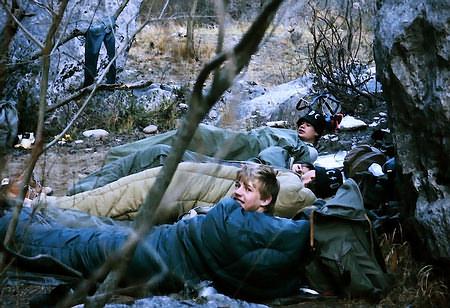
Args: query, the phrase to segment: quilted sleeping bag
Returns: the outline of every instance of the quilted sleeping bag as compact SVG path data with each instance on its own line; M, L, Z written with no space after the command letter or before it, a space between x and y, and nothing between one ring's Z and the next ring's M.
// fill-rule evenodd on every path
M245 212L237 202L230 198L225 198L206 214L172 224L154 227L150 233L141 240L128 266L123 283L127 285L144 282L160 272L160 260L164 262L168 270L163 282L173 286L176 281L195 284L203 280L213 281L216 288L223 292L236 296L254 297L259 299L286 296L295 291L298 286L301 271L305 263L309 233L309 222L305 220L298 221L270 216L264 213L252 212ZM106 258L122 246L131 231L128 227L108 225L81 228L69 227L38 213L31 218L31 209L24 209L20 215L14 242L20 245L20 254L27 257L43 254L87 277L104 262ZM12 215L8 212L0 218L0 238L3 242L7 227Z
M179 164L178 168L156 214L156 224L174 223L179 216L198 206L211 206L226 196L230 196L234 189L234 183L239 167L214 163L202 163L184 162ZM103 187L70 196L58 197L47 197L43 199L35 200L35 202L67 209L74 209L83 211L93 215L109 217L117 219L133 219L150 188L153 184L161 167L149 169L124 177ZM292 171L279 171L277 177L280 182L280 190L275 207L275 215L288 218L292 217L301 209L312 204L316 199L315 195L303 185L300 178Z

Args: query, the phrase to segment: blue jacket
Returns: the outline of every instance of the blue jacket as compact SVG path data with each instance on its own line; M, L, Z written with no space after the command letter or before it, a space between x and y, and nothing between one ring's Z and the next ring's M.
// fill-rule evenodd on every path
M171 283L174 277L182 281L196 283L202 280L211 280L218 289L231 295L261 298L272 298L291 294L297 286L307 250L306 245L309 234L309 223L303 220L299 221L274 217L261 213L244 211L239 204L229 197L222 200L205 215L201 215L169 225L156 226L139 244L129 265L124 281L129 284L147 280L159 270L155 254L150 253L150 248L157 252L170 271L167 281ZM53 221L42 222L44 218L37 214L28 225L30 217L29 211L22 211L16 235L16 242L22 245L21 253L26 256L35 256L39 254L46 254L87 276L100 266L110 254L118 249L125 242L130 231L127 227L106 225L89 228L70 228ZM0 218L0 235L3 240L11 215L7 214Z

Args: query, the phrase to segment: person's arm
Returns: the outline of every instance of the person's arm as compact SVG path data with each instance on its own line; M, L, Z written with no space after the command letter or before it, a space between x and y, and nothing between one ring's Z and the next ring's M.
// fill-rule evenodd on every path
M313 163L317 157L311 157L311 153L310 146L304 142L300 140L298 140L297 146L290 151L290 154L292 158L293 162L293 164L306 163ZM317 154L317 152L318 151L313 148L316 152Z

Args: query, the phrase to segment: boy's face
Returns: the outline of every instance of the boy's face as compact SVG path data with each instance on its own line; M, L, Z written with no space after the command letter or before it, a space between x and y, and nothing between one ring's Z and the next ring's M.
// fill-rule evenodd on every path
M309 187L315 179L316 177L316 171L314 170L310 170L306 172L301 176L302 181L305 186L305 187Z
M271 196L266 199L262 199L260 192L260 184L258 180L256 180L245 182L238 180L235 183L235 190L232 195L233 199L237 201L245 211L252 211L263 212L267 209L264 208L271 202L272 198Z
M308 142L314 143L318 135L313 125L305 121L299 123L297 130L299 138L303 141Z

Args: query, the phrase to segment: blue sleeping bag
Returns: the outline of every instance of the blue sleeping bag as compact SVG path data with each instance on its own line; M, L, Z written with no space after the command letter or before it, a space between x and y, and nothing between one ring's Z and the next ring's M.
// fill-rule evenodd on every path
M148 235L141 240L129 265L123 283L130 284L145 281L160 271L156 258L163 260L169 269L167 284L177 281L197 283L203 280L211 280L217 288L223 292L236 296L262 298L273 298L292 294L298 285L300 273L304 265L309 235L309 222L302 220L298 221L274 217L263 213L245 212L237 202L230 198L225 198L206 214L172 224L154 227ZM77 228L65 226L38 213L30 221L30 211L25 210L21 213L15 239L15 243L21 254L27 256L35 256L39 254L47 254L69 267L87 276L100 266L110 254L118 250L126 240L131 231L128 227L111 225ZM11 214L7 212L0 220L0 236L3 241Z

